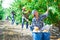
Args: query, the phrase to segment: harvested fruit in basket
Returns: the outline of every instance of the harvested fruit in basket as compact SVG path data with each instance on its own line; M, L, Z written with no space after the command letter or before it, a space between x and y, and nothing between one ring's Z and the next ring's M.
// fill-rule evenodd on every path
M34 32L38 32L39 30L39 28L38 27L34 27L33 33Z
M48 30L43 30L43 32L48 32Z

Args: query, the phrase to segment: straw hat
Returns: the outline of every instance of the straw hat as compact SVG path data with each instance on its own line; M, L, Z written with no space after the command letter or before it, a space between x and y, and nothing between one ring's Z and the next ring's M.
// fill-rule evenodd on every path
M26 8L27 7L23 7L22 10L25 10Z

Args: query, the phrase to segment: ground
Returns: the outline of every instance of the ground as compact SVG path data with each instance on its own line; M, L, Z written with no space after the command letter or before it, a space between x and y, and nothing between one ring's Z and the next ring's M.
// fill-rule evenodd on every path
M3 21L1 22L0 23L0 40L33 40L32 37L32 32L28 29L25 28L25 25L24 28L25 29L22 29L20 23L19 25L13 24L15 25L11 25L11 22L7 21ZM57 40L55 39L50 39L53 40Z

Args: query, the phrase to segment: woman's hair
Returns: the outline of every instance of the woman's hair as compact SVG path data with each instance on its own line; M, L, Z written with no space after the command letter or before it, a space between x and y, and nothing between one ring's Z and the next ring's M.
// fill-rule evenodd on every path
M35 15L34 16L35 18Z
M13 14L15 14L15 11L10 12Z

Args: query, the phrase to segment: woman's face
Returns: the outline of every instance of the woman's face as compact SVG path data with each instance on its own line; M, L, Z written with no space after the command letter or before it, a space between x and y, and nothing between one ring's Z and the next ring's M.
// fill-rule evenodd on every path
M34 13L35 16L38 16L38 12L36 10Z

